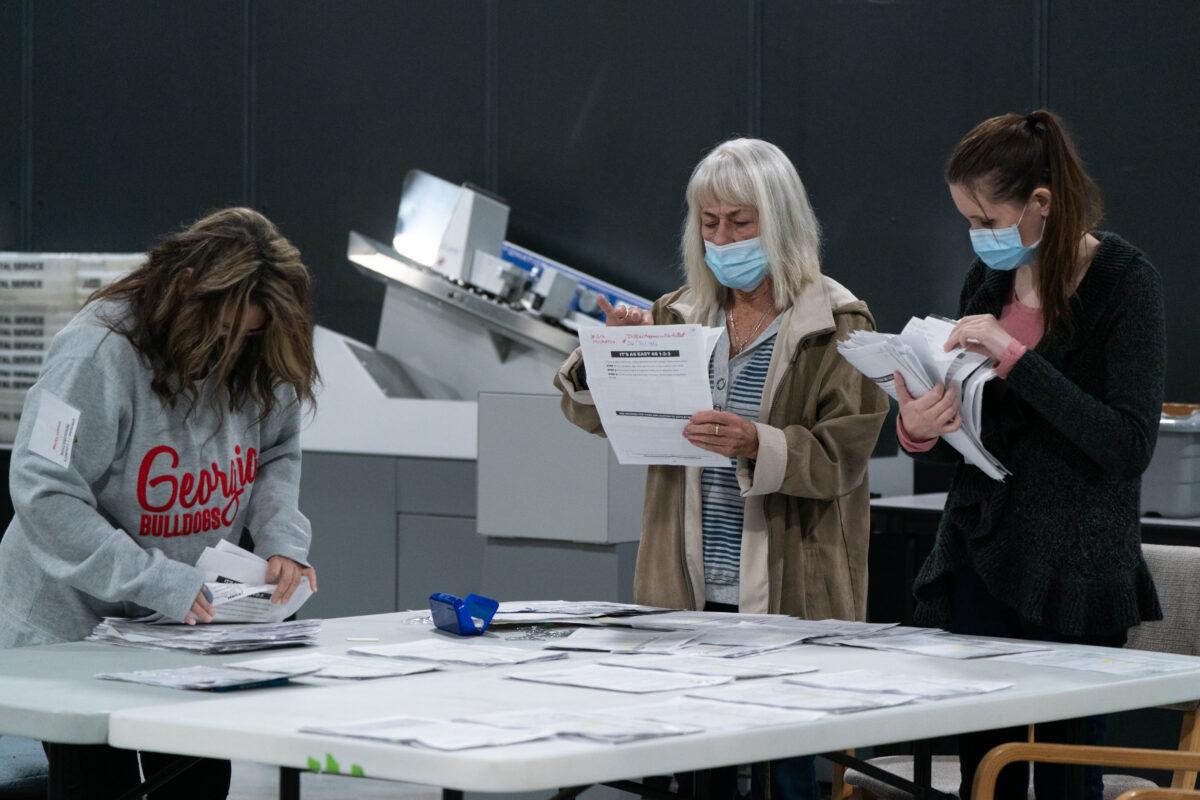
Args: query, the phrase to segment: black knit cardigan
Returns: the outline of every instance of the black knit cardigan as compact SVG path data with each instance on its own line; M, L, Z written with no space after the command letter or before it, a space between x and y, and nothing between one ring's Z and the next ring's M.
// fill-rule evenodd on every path
M933 550L915 581L918 622L944 626L948 619L951 572L970 564L994 596L1017 611L1022 618L1068 636L1110 634L1163 615L1142 554L1139 519L1141 476L1150 461L1156 442L1163 398L1166 355L1164 312L1160 276L1141 252L1115 234L1096 233L1102 243L1070 303L1072 325L1059 325L1017 361L1006 381L993 380L985 390L982 437L986 447L1013 473L1002 482L990 479L942 441L916 459L958 463ZM999 314L1012 293L1013 272L990 270L977 260L967 274L958 315Z

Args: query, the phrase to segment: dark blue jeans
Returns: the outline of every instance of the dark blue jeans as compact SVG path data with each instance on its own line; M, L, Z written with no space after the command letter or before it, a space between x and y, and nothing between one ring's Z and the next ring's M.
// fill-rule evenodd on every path
M1101 636L1070 637L1024 620L1011 608L992 596L979 576L971 567L964 567L955 572L952 579L950 631L954 633L1122 648L1126 640L1126 632ZM994 747L1004 743L1027 741L1026 728L1010 728L959 735L958 743L962 777L960 800L970 800L972 785L979 762ZM1067 768L1061 765L1034 764L1034 790L1038 800L1079 800L1067 796L1066 778ZM1028 789L1028 768L1023 762L1005 768L999 776L995 796L997 800L1026 800ZM1077 726L1071 721L1037 724L1035 737L1038 742L1068 742ZM1086 768L1085 773L1085 793L1082 800L1103 800L1103 776L1100 768ZM1102 715L1085 719L1086 743L1101 744L1104 738L1105 719Z

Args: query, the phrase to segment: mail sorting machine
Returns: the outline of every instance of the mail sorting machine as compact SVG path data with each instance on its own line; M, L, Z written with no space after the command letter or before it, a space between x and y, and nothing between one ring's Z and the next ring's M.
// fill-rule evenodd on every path
M300 437L304 453L301 505L314 524L311 558L321 571L321 590L306 607L305 615L337 616L424 607L431 592L478 593L496 597L630 600L643 497L644 467L618 466L606 442L566 423L552 381L558 366L576 346L579 326L603 324L598 299L648 309L650 301L505 240L509 206L485 191L412 170L405 179L393 240L387 244L351 231L347 256L354 268L386 285L379 332L373 344L358 342L319 326L314 339L323 382L316 409Z

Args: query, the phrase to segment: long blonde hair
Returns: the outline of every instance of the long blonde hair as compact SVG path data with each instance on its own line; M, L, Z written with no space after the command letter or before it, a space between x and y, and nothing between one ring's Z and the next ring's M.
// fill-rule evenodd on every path
M144 266L94 294L88 300L119 299L129 304L126 316L107 321L111 328L127 337L153 370L152 390L169 406L185 397L195 407L201 381L211 377L228 391L228 405L236 411L249 402L258 407L261 421L276 407L276 390L289 386L298 400L312 404L318 376L312 342L311 279L298 251L267 218L252 209L236 207L220 210L163 239L150 253ZM248 335L245 321L251 304L262 308L266 318L261 330ZM227 335L222 331L223 319L233 319Z
M727 291L717 280L705 263L701 219L703 206L719 203L753 207L759 214L759 233L773 282L773 298L776 308L787 308L808 282L820 279L820 227L810 205L806 191L792 162L777 146L763 140L740 138L727 141L717 146L697 164L687 185L686 196L688 210L681 237L680 252L688 284L694 293L701 320L712 315L723 301Z

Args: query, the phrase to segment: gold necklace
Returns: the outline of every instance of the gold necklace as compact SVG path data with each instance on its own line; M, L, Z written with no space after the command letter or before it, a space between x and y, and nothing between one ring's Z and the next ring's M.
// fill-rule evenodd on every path
M751 329L750 333L744 338L738 336L733 306L731 305L727 316L730 332L730 338L734 354L740 353L748 343L752 342L759 332L768 314L774 307L769 305L763 312L756 323Z

